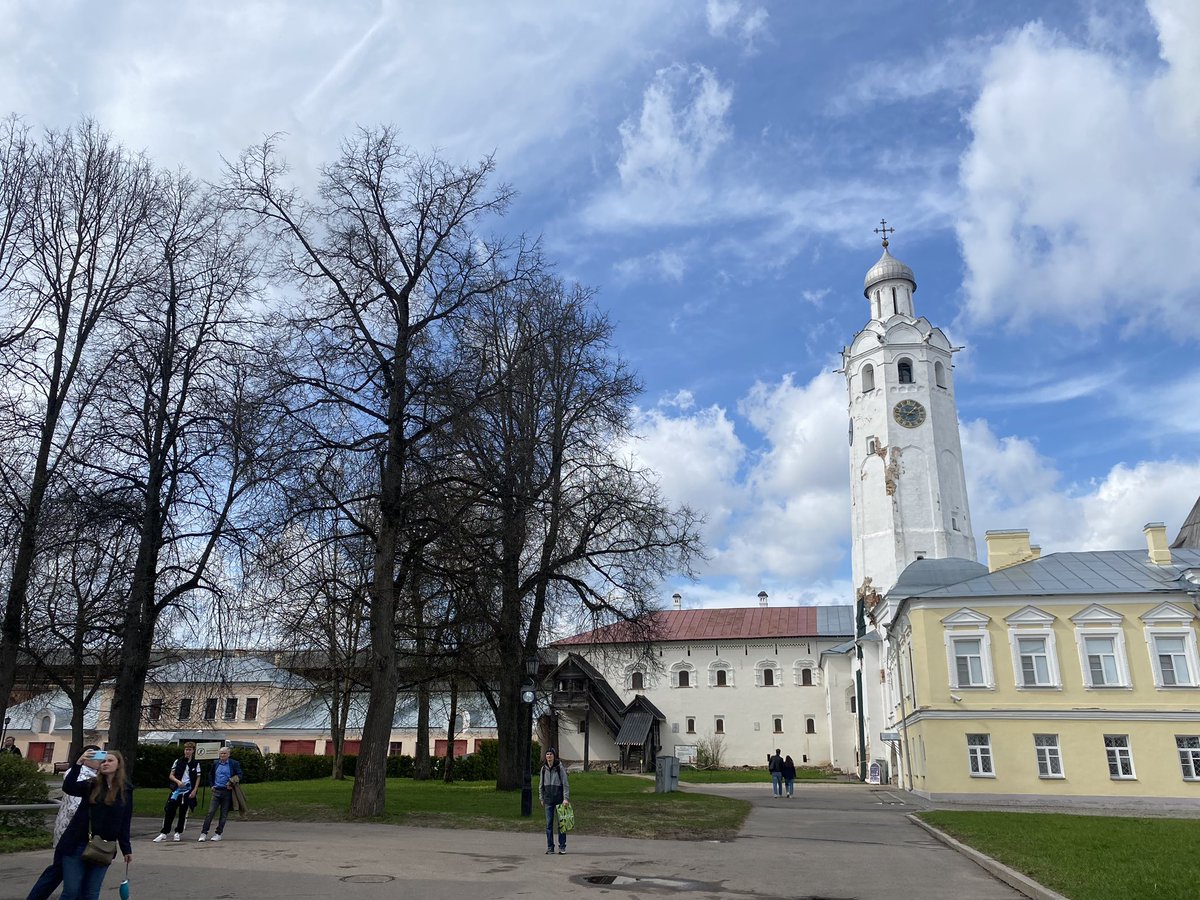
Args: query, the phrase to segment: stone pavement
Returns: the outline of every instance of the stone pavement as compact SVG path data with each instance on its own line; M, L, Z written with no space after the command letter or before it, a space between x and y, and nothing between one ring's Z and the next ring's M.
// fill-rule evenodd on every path
M130 873L132 900L314 900L333 897L366 900L401 898L487 900L526 897L614 899L675 896L686 900L706 898L868 900L914 897L923 900L1009 900L1022 896L905 819L915 808L912 800L897 792L854 784L799 785L794 799L772 799L769 784L708 786L688 788L751 800L755 806L738 838L727 842L645 841L572 835L566 856L545 856L542 835L349 824L230 822L223 843L196 843L197 830L190 826L182 843L151 843L158 824L146 818L134 822L134 860ZM0 855L0 900L21 900L51 855L47 852ZM114 865L100 897L116 899L124 865ZM614 876L608 884L592 884L585 879ZM586 828L586 804L577 813Z

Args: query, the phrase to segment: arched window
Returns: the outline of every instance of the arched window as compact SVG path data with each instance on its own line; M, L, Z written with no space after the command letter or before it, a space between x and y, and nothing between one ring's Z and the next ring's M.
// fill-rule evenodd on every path
M688 734L695 734L695 717L686 717L686 730Z
M934 370L936 386L940 388L946 388L945 368L942 362L936 361Z
M47 735L52 729L51 719L48 715L42 718L40 725L40 732Z
M874 367L870 364L866 364L863 368L861 373L862 387L862 392L865 393L875 390Z
M898 377L899 384L914 384L912 363L910 359L904 358L899 360L897 365Z
M778 734L783 732L782 718L777 717L773 719L774 727L774 733Z
M806 733L811 734L816 734L815 723L815 718L806 718Z
M456 734L462 732L465 727L465 723L464 716L461 714L456 714L453 725L453 729Z
M715 674L716 682L716 686L728 686L728 677L726 669L718 669Z
M897 295L897 291L895 287L892 287L891 291L892 295L892 299L893 313L898 315Z
M763 686L774 686L774 671L768 668L763 670Z
M689 670L683 669L678 672L678 687L689 687Z
M722 659L717 659L709 664L708 671L708 683L710 687L722 687L733 686L734 682L734 676L732 668L728 662Z
M801 670L801 679L800 684L803 686L813 686L813 680L811 668L805 668Z
M643 673L639 671L634 671L630 677L630 689L634 691L640 691L644 690L644 677Z
M720 734L724 734L724 718L717 718L715 721L715 733Z

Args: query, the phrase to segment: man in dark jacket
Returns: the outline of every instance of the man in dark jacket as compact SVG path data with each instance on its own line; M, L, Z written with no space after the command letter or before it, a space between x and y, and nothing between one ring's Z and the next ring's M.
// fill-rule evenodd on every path
M774 756L769 758L768 766L768 770L771 775L773 796L783 797L783 766L784 762L781 754L781 750L777 747Z
M219 811L219 818L216 831L212 839L217 842L221 840L232 801L235 786L240 783L243 775L239 761L230 758L229 748L223 746L219 751L217 761L213 763L209 770L208 783L212 790L210 807L203 823L198 840L202 842L208 840L208 832L214 817Z

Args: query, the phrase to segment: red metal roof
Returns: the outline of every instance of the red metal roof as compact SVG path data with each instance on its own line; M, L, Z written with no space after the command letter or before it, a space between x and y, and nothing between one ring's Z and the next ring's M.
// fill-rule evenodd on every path
M741 640L761 638L818 637L817 607L788 607L766 608L752 608L673 610L661 611L654 614L655 639L659 641ZM586 632L555 642L555 646L601 643L620 643L629 641L630 630L626 625L617 624Z

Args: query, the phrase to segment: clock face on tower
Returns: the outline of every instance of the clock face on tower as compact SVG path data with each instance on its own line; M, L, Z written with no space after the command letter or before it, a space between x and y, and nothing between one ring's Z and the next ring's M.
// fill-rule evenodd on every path
M908 428L915 428L919 426L925 421L926 415L925 409L917 400L905 399L896 404L893 410L893 415L896 422L901 425Z

